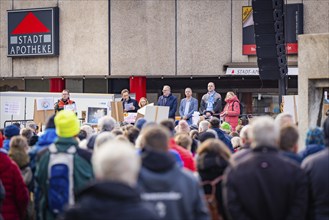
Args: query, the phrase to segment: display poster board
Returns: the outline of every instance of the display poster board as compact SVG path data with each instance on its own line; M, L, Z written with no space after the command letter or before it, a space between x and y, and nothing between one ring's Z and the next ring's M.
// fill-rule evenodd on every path
M164 120L167 119L168 119L169 113L169 106L146 106L144 118L145 118L147 122L155 122L159 123Z
M20 111L20 106L21 106L19 101L6 101L4 104L4 113L8 115L19 115Z
M34 112L33 121L38 124L45 124L49 117L50 117L55 113L54 110L37 110L37 101L35 98L34 103Z
M107 115L108 113L108 108L100 107L88 107L87 112L87 123L90 124L95 125L97 124L99 119Z
M111 112L111 116L118 122L123 122L124 120L123 110L123 106L121 101L118 102L116 101L112 102L110 102Z
M38 111L43 110L54 110L54 99L52 98L39 98L35 99L37 100L37 109Z

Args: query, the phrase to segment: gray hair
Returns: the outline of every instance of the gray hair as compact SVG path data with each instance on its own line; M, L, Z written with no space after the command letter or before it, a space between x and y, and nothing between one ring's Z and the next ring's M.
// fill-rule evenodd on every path
M277 130L279 130L285 125L294 125L293 118L293 116L291 114L286 112L281 112L283 113L278 114L275 119L275 125Z
M248 133L250 129L250 125L248 125L250 124L246 125L241 129L240 133L239 137L240 135L240 143L242 146L247 143L250 143L250 138L248 134Z
M110 132L105 131L107 132L103 132L99 134L98 134L95 140L94 149L94 151L97 151L101 145L102 145L106 142L114 139L116 137Z
M120 182L132 186L136 185L138 175L141 164L139 157L130 143L116 140L111 140L113 141L108 141L102 144L98 150L94 152L92 159L93 168L96 178L100 180L106 180Z
M251 126L248 133L249 137L252 142L250 146L254 148L258 146L273 146L277 147L279 135L279 133L275 126L274 119L268 116L260 116L251 121Z
M101 118L100 118L98 122L98 128L100 132L107 131L111 131L115 128L116 124L116 123L115 119L110 116L105 116Z
M206 131L210 128L209 127L210 123L208 121L204 120L205 121L201 121L199 124L199 132Z
M86 133L87 134L86 138L87 140L92 136L94 132L93 128L89 125L85 124L86 125L82 125L80 129L80 130L84 130Z

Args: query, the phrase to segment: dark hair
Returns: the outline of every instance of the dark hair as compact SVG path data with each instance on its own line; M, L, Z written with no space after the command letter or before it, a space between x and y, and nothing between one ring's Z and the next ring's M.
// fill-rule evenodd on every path
M161 121L160 124L161 125L165 127L172 133L174 132L175 127L175 123L173 119L168 119Z
M288 125L281 128L280 133L280 144L279 146L281 150L288 151L292 151L294 146L295 145L296 145L298 141L299 135L297 128L294 126Z
M87 135L87 132L84 130L80 130L79 134L78 132L78 137L81 142L83 140L86 139Z
M54 117L55 119L55 114L53 115L52 116L48 118L48 120L46 124L46 128L45 129L51 128L55 128Z
M129 128L125 130L124 135L132 144L135 144L137 138L138 138L140 131L138 128L134 127L129 127Z
M124 89L121 91L121 95L124 93L128 93L129 95L129 90L128 89Z
M213 117L210 121L211 128L219 128L220 124L220 120L218 118L214 117Z

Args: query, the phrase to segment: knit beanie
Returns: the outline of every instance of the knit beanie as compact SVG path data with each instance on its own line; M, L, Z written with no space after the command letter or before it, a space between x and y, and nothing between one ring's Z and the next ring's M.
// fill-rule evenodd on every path
M221 125L221 129L227 132L231 132L231 127L229 123L225 122L224 121Z
M79 133L80 129L80 125L78 119L76 115L73 111L67 110L62 110L56 114L54 121L55 121L56 130L56 134L60 137L62 137L67 138L76 136Z
M4 134L7 138L8 139L9 139L14 136L19 135L20 130L17 126L13 125L8 125L10 126L6 126L4 130Z
M135 124L135 128L136 127L141 130L143 126L147 121L143 118L141 118L137 120Z
M319 145L324 145L324 133L322 128L316 127L317 128L310 129L308 130L306 139L305 144L308 145L314 144Z

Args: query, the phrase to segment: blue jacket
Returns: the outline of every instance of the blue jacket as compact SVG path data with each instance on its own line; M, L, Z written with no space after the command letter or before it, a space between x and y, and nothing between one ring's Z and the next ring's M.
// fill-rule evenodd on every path
M216 130L217 136L218 134L218 139L222 141L227 146L231 152L232 153L234 153L234 150L232 144L230 140L226 135L225 132L218 128L212 128L215 132Z
M33 172L34 173L36 166L36 155L43 149L47 147L51 144L54 143L57 138L57 136L55 128L47 128L44 133L39 139L35 146L29 151L30 161L30 166Z
M8 152L9 152L10 146L10 139L5 139L3 142L3 149L7 151Z
M299 152L299 155L301 158L303 160L310 155L311 155L320 151L326 148L325 147L324 145L313 144L309 144L311 145L306 145L306 147L303 151Z
M157 105L160 106L169 106L169 118L171 118L175 119L175 113L177 109L177 98L171 94L170 93L168 97L163 96L163 95L159 97Z
M198 100L192 97L191 98L190 103L189 110L187 115L184 115L186 104L187 103L187 99L186 98L182 99L180 104L179 111L180 116L182 117L186 116L187 117L187 121L190 126L192 123L192 113L193 115L194 111L198 111Z

